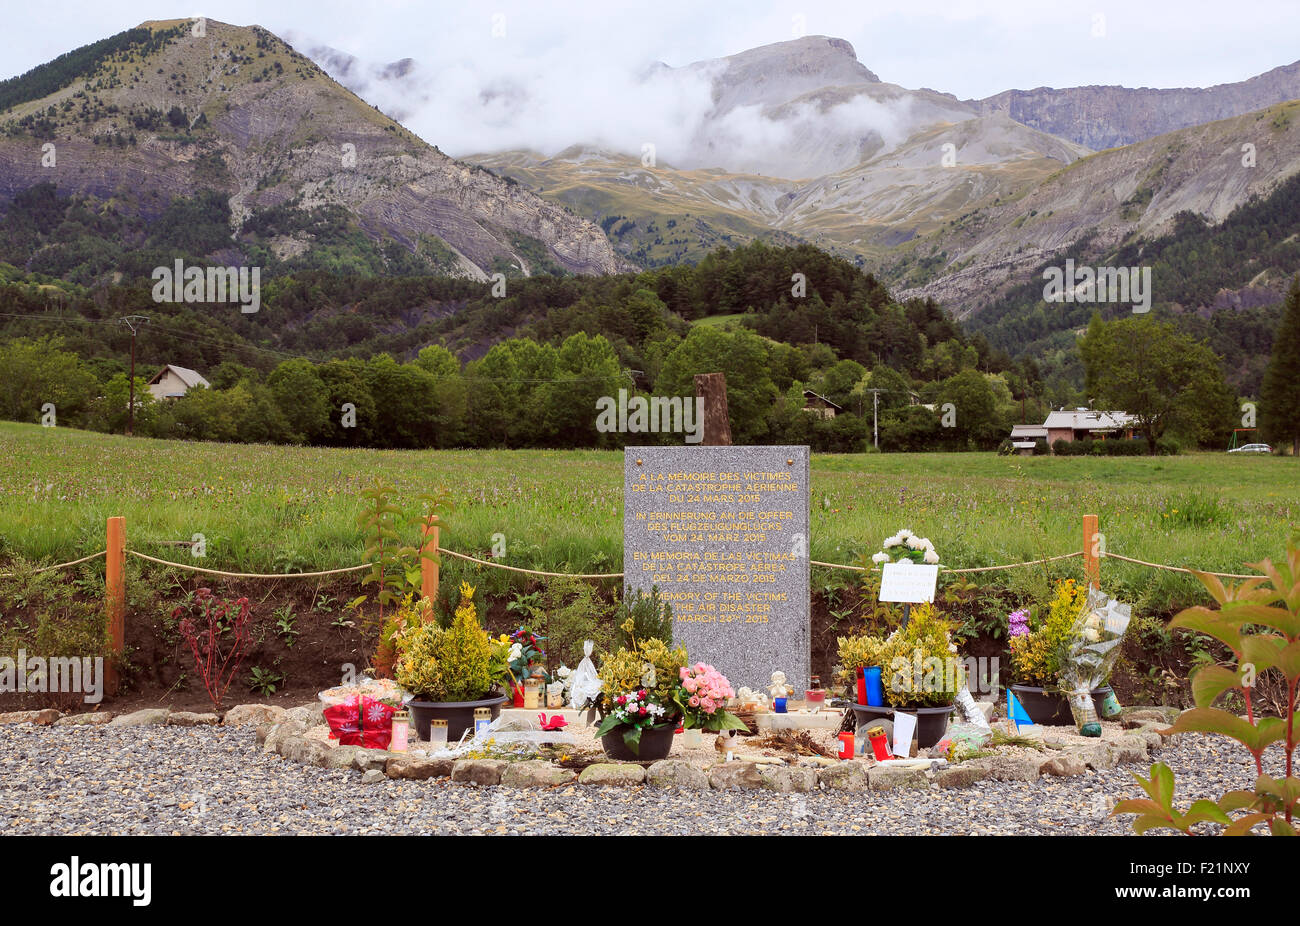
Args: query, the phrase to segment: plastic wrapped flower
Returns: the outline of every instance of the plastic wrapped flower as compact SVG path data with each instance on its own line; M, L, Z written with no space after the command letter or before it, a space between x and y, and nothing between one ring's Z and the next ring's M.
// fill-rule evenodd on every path
M1009 627L1008 632L1008 636L1013 638L1028 635L1030 631L1028 626L1029 616L1029 612L1026 608L1010 613L1008 619Z

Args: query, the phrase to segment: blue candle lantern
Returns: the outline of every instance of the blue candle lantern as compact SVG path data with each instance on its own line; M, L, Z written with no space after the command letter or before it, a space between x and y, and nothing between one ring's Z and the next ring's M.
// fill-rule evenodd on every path
M884 697L882 679L882 669L878 667L869 667L864 670L864 685L866 692L866 705L878 707L884 706Z

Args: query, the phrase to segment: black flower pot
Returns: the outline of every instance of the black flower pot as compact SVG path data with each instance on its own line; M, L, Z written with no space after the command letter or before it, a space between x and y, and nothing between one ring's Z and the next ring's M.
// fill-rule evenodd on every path
M1041 725L1067 726L1075 723L1067 697L1059 692L1038 687L1023 685L1012 685L1011 690L1034 723ZM1112 693L1112 689L1108 686L1090 690L1099 720L1104 717L1102 706L1107 696Z
M899 708L902 712L917 715L916 737L919 749L927 749L937 744L947 730L950 716L956 705L949 705L937 707L907 708ZM895 708L884 706L880 707L853 703L849 705L855 713L858 730L865 732L875 720L888 719L892 721Z
M490 708L492 719L496 719L499 715L502 704L506 701L506 696L494 691L483 699L464 702L431 702L412 700L406 703L421 740L428 740L431 721L435 719L443 719L447 721L449 744L455 744L462 736L466 730L472 731L474 726L474 711L479 708Z
M672 749L676 724L672 723L645 729L641 733L638 752L634 753L624 740L623 729L618 727L601 737L601 744L608 758L619 761L653 761L666 758Z

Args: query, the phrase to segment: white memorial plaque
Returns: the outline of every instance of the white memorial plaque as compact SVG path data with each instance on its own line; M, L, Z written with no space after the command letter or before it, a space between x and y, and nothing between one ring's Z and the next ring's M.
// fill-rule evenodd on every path
M933 602L937 581L939 565L930 565L904 562L883 564L879 601L886 602L919 603Z

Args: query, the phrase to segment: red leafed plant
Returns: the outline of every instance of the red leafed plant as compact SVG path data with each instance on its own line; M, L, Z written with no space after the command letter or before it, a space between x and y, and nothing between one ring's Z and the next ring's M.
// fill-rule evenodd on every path
M172 618L180 618L178 628L194 655L199 675L215 708L220 711L222 700L237 671L249 639L248 630L250 607L246 596L232 602L217 598L208 587L195 590L194 597L173 611ZM189 609L200 611L197 618L186 613Z

